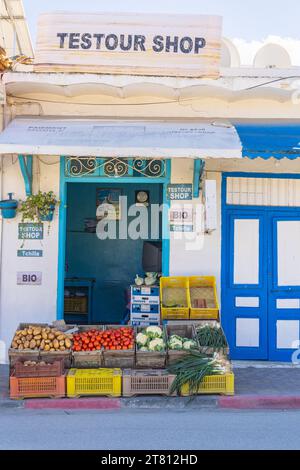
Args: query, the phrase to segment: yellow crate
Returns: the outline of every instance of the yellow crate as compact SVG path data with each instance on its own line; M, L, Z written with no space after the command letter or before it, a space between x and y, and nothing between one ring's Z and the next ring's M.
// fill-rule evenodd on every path
M190 306L188 283L188 277L162 277L160 280L160 292L161 310L161 314L162 320L180 320L189 319L189 304ZM170 307L165 307L166 304L170 304ZM183 305L177 308L175 305ZM173 303L174 307L171 306Z
M200 386L197 394L213 394L230 395L230 396L234 395L234 375L231 371L222 375L218 375L206 376ZM190 396L189 386L187 384L182 387L181 392L181 396Z
M216 284L216 278L211 276L192 276L188 278L189 286L190 312L190 319L193 320L202 319L219 320L219 313L220 309L218 300ZM205 300L207 307L205 308L199 308L193 307L193 300L198 299L196 298Z
M67 397L72 398L83 396L104 396L121 397L122 372L121 369L70 369L70 370L67 376Z

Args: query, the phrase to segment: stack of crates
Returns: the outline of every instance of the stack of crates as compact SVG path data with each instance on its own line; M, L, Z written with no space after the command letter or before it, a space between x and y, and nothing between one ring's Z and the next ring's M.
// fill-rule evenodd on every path
M130 324L133 326L141 326L160 325L160 290L159 286L135 286L131 286L130 318Z

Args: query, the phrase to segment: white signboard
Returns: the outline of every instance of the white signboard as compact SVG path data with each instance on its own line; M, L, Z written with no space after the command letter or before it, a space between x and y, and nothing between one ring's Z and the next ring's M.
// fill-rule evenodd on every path
M17 285L41 285L42 283L42 272L18 272L17 275Z
M193 232L193 206L185 206L187 205L181 207L177 206L169 210L170 231L175 232Z
M219 75L221 48L222 18L218 16L194 15L164 15L134 14L86 13L57 12L43 14L39 17L35 61L35 71L92 72L97 73L198 77L208 77L217 78Z

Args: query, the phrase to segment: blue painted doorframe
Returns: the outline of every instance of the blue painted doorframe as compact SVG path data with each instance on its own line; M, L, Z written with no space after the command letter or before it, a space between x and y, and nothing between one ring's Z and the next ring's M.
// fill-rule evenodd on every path
M170 246L169 235L168 210L170 203L167 197L167 187L170 181L171 171L171 160L166 160L166 175L157 179L144 177L121 177L117 178L99 177L82 177L78 178L66 177L65 172L65 157L61 155L60 164L60 197L59 220L58 272L57 291L57 319L64 319L64 290L65 268L66 235L67 209L67 193L69 184L83 183L122 184L131 183L144 184L161 184L163 187L163 198L164 210L162 216L162 246L163 256L162 263L163 275L169 276L169 266Z
M300 308L284 309L279 309L277 305L277 299L300 299L300 286L279 286L277 269L278 263L278 242L277 231L279 222L300 222L300 208L292 207L273 207L226 205L226 197L227 177L253 177L276 178L300 178L300 175L287 175L229 173L223 174L222 187L222 245L221 294L222 322L230 344L232 358L244 360L269 360L290 362L294 349L279 349L277 343L278 321L284 321L295 320L300 322ZM234 285L234 221L238 219L254 219L259 221L259 238L260 242L259 265L259 281L257 285ZM259 347L236 347L236 321L241 318L258 319L260 323L259 340ZM247 297L259 299L259 305L255 307L236 307L236 297L240 298Z

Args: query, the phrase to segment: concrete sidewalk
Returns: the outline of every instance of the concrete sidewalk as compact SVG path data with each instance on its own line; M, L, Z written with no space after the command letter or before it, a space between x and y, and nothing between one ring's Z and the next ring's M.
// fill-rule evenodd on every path
M232 397L218 396L199 396L194 398L149 396L150 397L119 398L121 399L103 398L58 399L35 399L15 401L9 399L8 382L8 366L0 365L0 408L51 409L120 409L125 408L140 409L157 409L161 408L172 409L200 408L205 407L231 409L300 409L300 368L289 365L249 363L235 363L234 367L236 396Z

